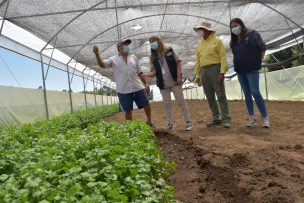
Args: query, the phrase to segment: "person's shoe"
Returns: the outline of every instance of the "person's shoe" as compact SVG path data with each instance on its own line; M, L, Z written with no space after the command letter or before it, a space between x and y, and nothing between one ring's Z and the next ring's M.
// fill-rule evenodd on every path
M229 121L223 121L222 124L223 127L226 128L230 128L230 124Z
M170 123L167 125L167 130L174 130L174 125Z
M186 124L185 130L188 131L192 130L192 126L193 128L192 123L191 121L187 121Z
M221 120L213 120L207 124L207 127L217 126L222 124Z
M148 125L153 129L157 128L156 127L154 122L148 123L150 122L146 122L147 126Z
M266 118L263 118L263 122L262 127L265 128L269 128L270 126L269 118L268 117L264 117Z
M255 120L254 116L249 116L249 119L246 125L246 127L252 127L256 125L256 118Z

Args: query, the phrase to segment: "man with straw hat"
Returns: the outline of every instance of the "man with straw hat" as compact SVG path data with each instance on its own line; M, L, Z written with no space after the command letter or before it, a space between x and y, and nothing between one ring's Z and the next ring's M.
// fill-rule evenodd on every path
M201 39L196 49L196 57L195 72L196 82L203 85L203 88L206 95L210 110L211 110L213 118L207 125L207 127L213 127L211 126L222 125L225 129L230 127L230 119L227 99L226 96L224 82L224 74L228 71L226 54L224 45L222 41L215 35L215 31L208 22L203 22L198 26L193 28L198 35ZM216 101L215 94L216 94L218 102Z

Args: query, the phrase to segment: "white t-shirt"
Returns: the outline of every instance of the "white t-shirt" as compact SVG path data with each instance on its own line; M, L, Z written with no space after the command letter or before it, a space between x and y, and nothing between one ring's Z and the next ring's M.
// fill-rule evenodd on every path
M139 61L137 57L134 55L130 55L129 53L127 60L127 64L121 55L116 55L107 59L103 60L104 64L105 64L106 68L113 68L114 78L116 82L116 90L117 92L122 94L126 94L139 91L145 88L141 80L138 75L142 70L139 65Z

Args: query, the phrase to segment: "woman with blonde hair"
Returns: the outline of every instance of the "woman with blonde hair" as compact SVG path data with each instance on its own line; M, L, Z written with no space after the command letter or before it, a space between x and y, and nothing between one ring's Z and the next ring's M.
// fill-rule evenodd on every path
M171 92L173 92L176 101L182 112L185 123L185 128L187 131L192 129L192 124L187 104L184 98L182 87L182 80L181 61L177 55L176 55L171 47L166 47L162 40L157 36L153 36L149 38L151 49L150 61L152 65L151 70L147 75L147 77L152 77L156 76L156 82L162 96L167 119L167 129L172 130L174 129L173 120L172 110L171 105L172 104L171 97Z

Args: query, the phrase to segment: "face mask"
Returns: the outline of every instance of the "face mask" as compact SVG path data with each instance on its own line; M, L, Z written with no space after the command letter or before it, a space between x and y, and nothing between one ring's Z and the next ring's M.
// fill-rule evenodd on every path
M204 31L203 30L198 30L196 33L199 37L203 37L204 35Z
M241 28L238 24L238 26L232 28L231 31L234 35L239 35L241 32Z
M150 43L150 45L152 50L157 50L158 48L158 43L157 42L154 42Z
M123 52L126 54L128 54L130 50L128 46L123 46Z

